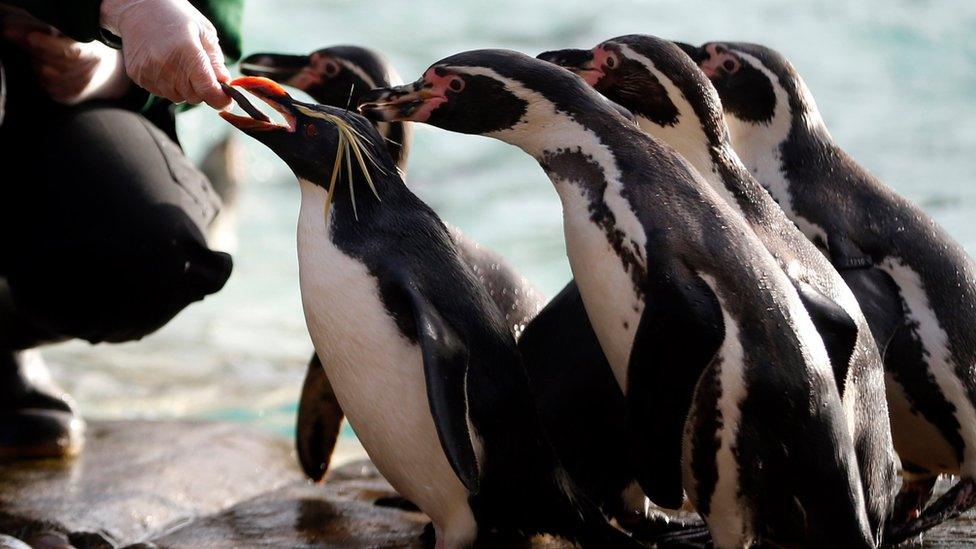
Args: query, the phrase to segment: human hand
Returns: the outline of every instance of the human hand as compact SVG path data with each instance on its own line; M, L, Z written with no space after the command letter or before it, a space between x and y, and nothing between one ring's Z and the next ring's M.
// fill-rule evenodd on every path
M132 80L153 94L164 97L174 102L206 103L216 109L223 109L230 105L230 98L221 90L220 83L230 81L230 75L225 65L214 26L186 0L103 0L101 7L101 25L122 39L122 53L126 71Z

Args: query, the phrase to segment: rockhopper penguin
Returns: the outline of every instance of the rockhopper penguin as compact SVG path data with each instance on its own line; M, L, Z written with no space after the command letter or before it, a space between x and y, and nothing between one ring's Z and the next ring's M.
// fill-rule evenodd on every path
M309 332L344 412L376 466L398 491L432 518L439 547L467 547L481 534L548 532L595 547L640 545L608 524L597 508L581 495L557 462L540 429L525 373L510 330L473 271L462 262L456 245L435 213L406 188L374 127L363 117L342 109L294 101L278 84L263 78L245 77L232 82L271 105L286 121L279 125L258 110L239 91L229 91L250 117L221 112L223 118L269 147L289 165L299 179L302 195L298 240L301 291Z
M572 281L554 297L537 317L542 303L541 294L499 255L479 245L455 227L448 225L466 264L475 269L511 325L530 378L543 423L561 461L582 490L629 530L640 528L649 537L661 530L661 521L646 521L644 499L635 487L619 432L623 416L623 399L583 308L578 290ZM308 55L259 53L248 56L239 64L244 75L263 76L306 92L319 103L342 108L357 104L364 93L373 88L403 83L388 59L372 49L348 45L324 47ZM343 415L317 357L313 357L309 364L299 406L296 440L300 462L308 475L317 481L324 477L339 433ZM376 122L376 127L401 173L405 177L413 131L411 122Z
M586 315L576 285L572 281L542 309L542 295L498 254L478 244L457 228L448 224L464 262L475 270L513 330L531 381L543 425L563 465L581 489L624 527L647 538L682 525L673 521L647 520L643 495L635 485L622 435L624 400ZM373 49L344 45L322 48L308 55L259 53L248 56L239 64L244 75L263 76L306 92L318 103L344 108L357 103L365 92L377 86L400 85L402 81L389 61ZM298 410L296 438L299 459L306 473L316 481L323 479L340 432L343 414L318 357L314 356L308 366ZM402 177L406 175L413 125L407 122L379 122L375 124Z
M401 84L401 80L391 63L377 51L353 45L338 45L319 49L308 55L295 55L275 53L257 53L244 58L240 64L241 72L248 76L262 76L306 92L318 103L343 108L355 105L363 94L374 87ZM300 462L307 475L314 480L321 480L327 472L333 451L339 436L343 414L318 357L314 355L309 363L298 409L296 433L296 445ZM455 226L447 225L466 265L470 266L485 286L517 340L544 304L542 294L500 255L474 241ZM412 134L411 124L395 122L375 125L401 176L405 177Z
M793 285L744 220L671 148L645 134L620 115L618 108L571 72L519 53L501 50L479 50L454 55L434 64L413 84L371 91L361 102L360 110L376 120L425 122L452 131L489 136L518 146L537 160L550 177L563 204L567 253L585 308L627 402L638 458L640 486L654 502L670 508L681 504L683 487L705 517L717 546L730 547L756 543L873 546L863 502L855 453L827 352ZM708 500L698 499L699 492L713 494Z

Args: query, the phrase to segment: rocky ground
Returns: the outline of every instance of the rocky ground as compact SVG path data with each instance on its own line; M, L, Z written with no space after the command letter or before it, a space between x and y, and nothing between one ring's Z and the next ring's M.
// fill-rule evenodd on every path
M307 483L297 467L290 441L237 424L177 421L157 422L130 421L126 422L90 422L86 450L77 460L0 463L0 548L55 547L64 548L164 547L168 548L315 547L424 547L423 536L428 520L423 514L388 504L397 495L367 460L336 467L322 486ZM976 516L967 516L928 534L924 546L957 547L976 545ZM553 548L564 545L553 539L537 539L525 546Z

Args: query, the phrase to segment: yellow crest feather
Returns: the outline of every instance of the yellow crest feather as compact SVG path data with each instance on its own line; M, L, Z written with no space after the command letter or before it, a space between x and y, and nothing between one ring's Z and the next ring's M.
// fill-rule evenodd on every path
M358 131L341 118L332 114L311 109L300 105L296 105L297 109L307 116L325 120L333 124L338 129L338 139L336 157L329 183L324 215L328 217L335 189L341 170L340 166L345 160L354 215L358 221L352 177L353 173L352 161L354 157L362 171L370 188L377 200L381 200L374 184L366 162L367 160L378 170L383 170L368 149L363 144L365 137Z

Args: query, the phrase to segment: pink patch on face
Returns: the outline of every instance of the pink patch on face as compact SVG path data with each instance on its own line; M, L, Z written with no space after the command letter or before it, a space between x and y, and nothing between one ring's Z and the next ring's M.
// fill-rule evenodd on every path
M607 60L616 55L602 46L598 46L592 49L593 59L590 63L590 66L584 69L580 76L584 78L589 85L593 86L605 76L605 72L607 68Z
M700 63L701 70L702 70L709 79L724 74L732 74L738 71L741 66L741 61L724 47L717 44L709 44L704 47L709 57Z
M436 67L434 67L427 70L423 76L424 81L432 86L432 92L441 95L446 95L446 91L451 81L459 77ZM439 70L446 72L443 76L439 76L436 72Z
M436 97L426 100L410 114L410 120L420 122L426 122L430 117L432 112L443 103L447 101L447 99L442 97Z
M320 86L323 82L320 73L316 72L308 67L304 67L295 75L288 79L285 83L292 87L303 90L307 90L312 87Z
M422 87L417 93L423 99L423 103L410 113L410 120L420 122L428 120L432 112L442 104L448 101L446 95L452 81L460 77L447 73L442 76L438 75L436 67L427 70L422 78Z

